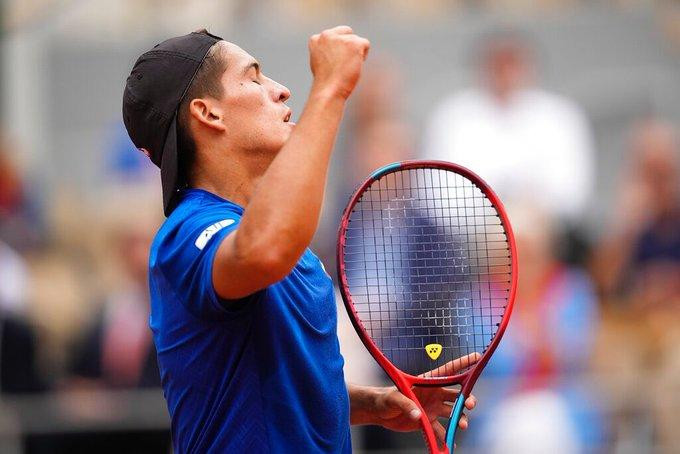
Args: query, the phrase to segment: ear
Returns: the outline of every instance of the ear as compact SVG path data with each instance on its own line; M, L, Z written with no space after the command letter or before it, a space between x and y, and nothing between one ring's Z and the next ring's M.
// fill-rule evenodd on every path
M222 120L224 113L220 106L218 105L210 99L194 98L189 105L189 114L205 127L220 131L225 131L226 127Z

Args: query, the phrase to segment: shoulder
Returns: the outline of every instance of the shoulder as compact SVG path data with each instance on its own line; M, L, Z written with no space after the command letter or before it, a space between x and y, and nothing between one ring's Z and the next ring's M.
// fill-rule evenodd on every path
M226 228L233 229L240 222L243 212L241 207L205 191L194 190L183 195L178 205L160 228L155 237L151 247L150 265L153 265L157 256L173 249L181 244L192 243L198 250L202 250L206 245L217 233Z
M527 89L524 93L525 98L537 108L540 108L565 117L574 118L582 118L585 114L581 107L571 99L559 94L540 89Z

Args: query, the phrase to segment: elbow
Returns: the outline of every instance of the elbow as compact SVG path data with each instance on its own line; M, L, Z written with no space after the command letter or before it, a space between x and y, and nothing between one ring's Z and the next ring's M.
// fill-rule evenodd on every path
M248 230L240 230L238 235L235 239L235 249L237 261L246 267L254 280L258 282L262 288L277 282L286 277L293 269L308 245L304 232L298 231L294 232L283 230L280 225L276 230L266 229L260 229L255 236Z
M279 247L268 247L258 253L258 270L261 274L270 284L280 281L289 274L295 266L302 253L288 249L284 249Z
M241 253L241 263L246 264L246 268L251 271L253 279L259 283L258 287L263 288L281 280L289 274L296 264L304 249L298 252L290 248L283 248L277 245L261 245L253 244Z
M236 299L252 294L269 286L285 278L293 269L306 246L302 247L297 251L290 242L282 241L267 241L263 237L249 238L239 230L235 234L227 236L220 246L213 263L213 284L218 295L225 299Z

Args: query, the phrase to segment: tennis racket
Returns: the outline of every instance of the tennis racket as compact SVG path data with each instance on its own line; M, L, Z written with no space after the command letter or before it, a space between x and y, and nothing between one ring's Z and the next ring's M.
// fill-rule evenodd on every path
M363 343L402 393L415 402L421 411L420 424L431 453L453 453L456 430L467 397L498 344L511 314L517 283L517 255L511 227L501 202L485 182L469 170L451 163L439 161L405 161L387 165L375 171L353 194L342 216L337 247L338 272L341 293L351 320ZM460 385L460 392L454 402L446 434L446 446L439 446L425 411L412 390L413 386L444 386Z

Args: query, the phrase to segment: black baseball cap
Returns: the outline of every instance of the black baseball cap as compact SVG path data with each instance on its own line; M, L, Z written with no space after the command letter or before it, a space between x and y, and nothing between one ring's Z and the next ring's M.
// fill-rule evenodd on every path
M177 114L179 106L211 47L223 38L201 31L169 39L157 45L151 50L141 55L136 62L127 80L123 96L123 120L129 135L136 147L146 154L161 171L164 214L169 217L177 202L177 194L186 182L182 181L182 174L178 168Z

